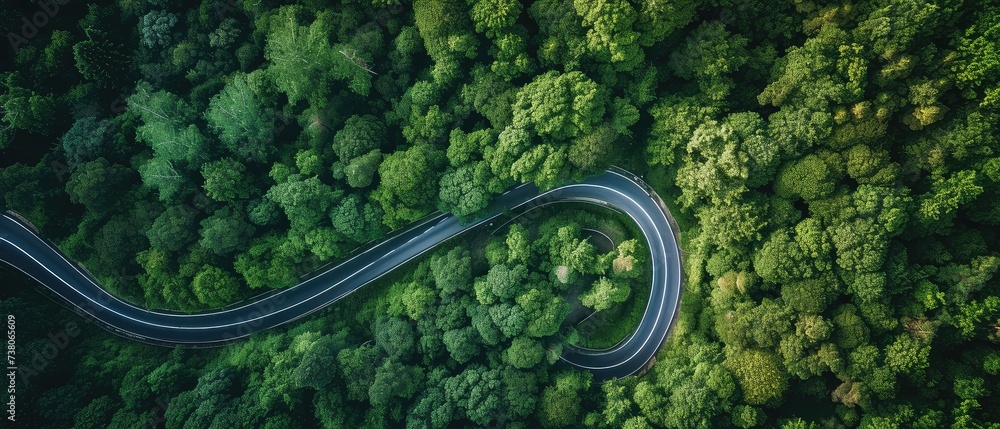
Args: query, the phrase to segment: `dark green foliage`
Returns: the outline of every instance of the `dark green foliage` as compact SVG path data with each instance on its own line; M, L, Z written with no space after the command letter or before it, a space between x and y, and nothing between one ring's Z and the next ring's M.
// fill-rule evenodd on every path
M375 344L381 348L388 358L392 360L403 361L407 360L414 351L415 340L414 338L415 334L412 325L404 320L396 318L389 318L379 322L373 329L375 333Z
M127 168L116 164L111 164L102 157L96 160L82 164L74 171L66 185L66 191L69 195L71 201L86 206L89 210L99 213L103 213L114 210L121 199L121 189L128 187L129 182L133 180L134 173Z
M684 260L684 296L670 338L645 377L600 384L554 365L566 344L593 340L586 324L575 324L592 307L606 332L626 331L613 320L643 310L651 256L642 237L616 233L610 253L586 239L581 228L606 229L605 222L546 215L437 251L310 318L218 350L170 352L92 335L60 357L18 405L33 427L567 427L608 428L819 427L996 428L1000 302L997 292L1000 161L998 138L1000 9L988 2L902 0L798 2L583 0L427 0L278 4L260 1L173 3L150 1L39 4L60 9L0 67L0 188L3 204L27 217L118 296L143 306L193 312L234 303L264 289L294 286L306 273L437 209L471 220L509 187L531 180L544 190L620 164L649 182L678 219ZM14 37L23 30L19 11L0 11Z
M297 386L302 387L310 387L317 390L322 389L335 379L338 373L336 369L338 352L346 346L343 335L325 336L315 342L303 356L300 364L293 372L294 379Z
M6 85L7 91L0 96L0 104L6 113L3 117L5 124L0 142L0 148L7 146L8 139L12 138L11 134L14 130L19 129L47 135L51 135L58 125L57 114L65 108L64 101L47 94L41 93L17 86L12 75L8 75Z
M142 37L142 43L146 46L152 48L167 48L171 46L174 36L174 28L178 22L178 16L168 12L157 10L153 10L142 17L139 22L139 31Z
M122 70L128 70L128 61L123 52L121 46L112 42L95 40L91 39L77 43L73 48L73 53L79 73L86 79L93 82L102 87L108 88L117 86L122 78Z
M152 226L146 233L151 245L156 248L174 252L180 250L194 239L195 221L196 215L193 211L181 206L171 206L157 217Z
M228 209L223 209L215 213L210 217L201 222L201 228L199 232L201 236L200 245L217 254L228 254L244 244L246 239L252 235L253 227L244 222L240 215L232 212Z
M346 393L348 398L354 400L363 400L368 398L368 388L374 380L378 360L379 353L378 349L370 345L363 345L356 348L350 348L340 351L337 358L342 372L344 376Z
M60 138L70 167L75 167L85 162L93 160L106 154L111 145L111 136L110 124L108 120L103 120L93 117L85 117L76 121L66 134Z
M335 134L333 141L333 149L341 161L346 163L362 155L380 147L386 141L386 128L375 116L367 115L365 116L352 116L346 120L343 128Z

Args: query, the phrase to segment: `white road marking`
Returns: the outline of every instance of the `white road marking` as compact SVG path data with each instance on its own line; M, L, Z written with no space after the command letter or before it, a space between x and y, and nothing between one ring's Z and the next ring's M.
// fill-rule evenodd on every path
M593 187L615 193L630 201L643 214L655 231L655 243L662 256L663 271L653 270L653 294L658 284L663 284L662 297L648 334L636 351L629 357L609 366L589 366L576 363L562 355L560 358L573 366L591 370L604 370L613 368L629 363L642 352L653 338L659 324L663 322L662 317L668 293L665 289L668 271L673 265L667 260L671 252L667 251L662 235L656 223L643 206L630 196L616 189L596 184L578 183L555 188L537 195L511 208L516 209L535 201L550 193L570 190L575 187ZM79 295L101 308L124 318L144 325L177 330L203 330L223 328L247 324L292 309L332 290L382 260L402 247L395 247L373 261L319 292L309 297L292 304L255 317L237 322L218 325L194 326L175 326L158 324L135 318L116 311L75 288L19 246L1 236L0 239L14 247ZM248 303L240 307L211 313L187 314L176 314L156 312L144 309L123 301L107 292L45 240L11 217L4 214L2 215L22 228L56 254L101 293L131 308L167 318L175 318L214 317L238 311L264 302L302 287L330 272L386 244L392 238L383 240L370 248L299 284L279 292L266 298ZM503 213L497 213L467 226L420 251L400 263L404 264L421 255L438 244L497 217ZM637 328L628 339L615 348L595 353L584 353L582 356L609 355L624 349L641 329ZM19 267L5 260L0 259L45 286L78 308L90 314L87 310ZM381 277L394 269L397 265L376 275L371 279L326 303L332 303L348 295L362 286ZM442 223L449 220L450 216L445 216L427 230L409 239L405 245L423 236ZM653 256L654 241L650 237L648 231L639 227L650 247L650 255ZM680 300L681 286L676 287L675 303L670 319L665 322L669 324L677 310L676 303ZM395 235L393 238L403 235L434 220L436 216ZM327 306L321 305L278 325L301 318ZM645 193L644 189L631 179L614 171L607 172L621 177ZM250 331L243 335L218 340L198 341L200 343L227 341L249 335ZM647 321L653 301L649 300L641 326ZM150 338L107 324L118 330L143 339ZM676 244L676 237L672 229L668 228L670 239ZM624 211L636 224L640 224L630 211ZM657 340L661 343L669 331L664 329L664 334ZM521 184L513 189L519 189L529 184ZM666 277L658 282L657 277ZM677 269L680 269L678 255ZM669 223L664 214L664 220Z

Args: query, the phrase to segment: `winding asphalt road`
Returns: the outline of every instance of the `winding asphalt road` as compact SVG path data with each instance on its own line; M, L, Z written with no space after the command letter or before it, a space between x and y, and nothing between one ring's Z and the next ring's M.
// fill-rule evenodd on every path
M656 197L631 174L620 170L610 170L581 182L560 187L542 193L532 184L521 185L498 197L488 209L491 214L468 225L461 225L453 215L442 213L400 232L299 284L238 307L200 314L177 314L147 310L122 301L109 294L90 276L22 221L4 213L0 219L0 260L23 272L108 330L131 339L158 344L198 346L219 344L302 318L338 300L452 237L483 224L491 225L507 209L517 214L550 203L576 201L602 205L627 214L640 228L648 244L652 269L651 295L643 317L635 332L613 348L599 351L566 346L561 359L571 366L591 371L599 381L639 373L649 364L664 341L677 311L681 293L681 263L676 234Z

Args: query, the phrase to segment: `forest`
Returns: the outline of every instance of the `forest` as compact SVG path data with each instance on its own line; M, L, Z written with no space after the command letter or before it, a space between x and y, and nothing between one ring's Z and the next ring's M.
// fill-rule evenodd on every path
M0 309L20 319L21 351L30 358L63 333L69 343L54 356L32 364L20 407L27 428L127 428L495 427L526 428L1000 428L1000 131L1000 5L986 0L776 0L394 0L300 1L286 6L272 0L39 0L0 9L0 28L7 33L0 62L0 209L18 211L118 297L146 308L186 312L209 311L298 283L302 277L438 209L473 220L495 196L524 181L549 189L618 166L643 176L669 205L680 226L686 281L680 315L649 373L603 383L558 363L561 350L571 344L612 345L628 333L630 318L648 291L648 252L628 223L598 210L570 206L456 240L307 319L214 350L170 349L126 341L47 301L27 277L0 269ZM587 237L591 228L613 233L614 249L600 249ZM603 315L591 330L577 324L580 313Z

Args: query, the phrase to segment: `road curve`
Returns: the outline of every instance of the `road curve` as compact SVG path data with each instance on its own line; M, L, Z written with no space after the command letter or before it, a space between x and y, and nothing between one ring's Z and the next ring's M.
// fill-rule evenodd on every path
M561 360L572 366L591 371L599 381L639 373L653 358L664 341L677 312L681 293L681 263L676 233L655 195L632 174L619 169L613 169L579 183L570 184L540 193L533 184L525 184L512 189L497 198L488 209L488 215L468 225L461 225L455 216L445 213L435 214L295 286L284 289L242 306L207 313L179 314L147 310L125 302L109 294L89 275L23 222L4 213L0 219L0 260L24 273L66 301L70 307L116 334L135 340L158 344L200 346L220 344L299 319L332 303L458 234L484 224L490 224L506 210L517 213L554 202L584 202L602 205L626 214L638 225L648 244L652 270L651 295L639 326L627 339L610 349L592 350L569 346L565 348Z

